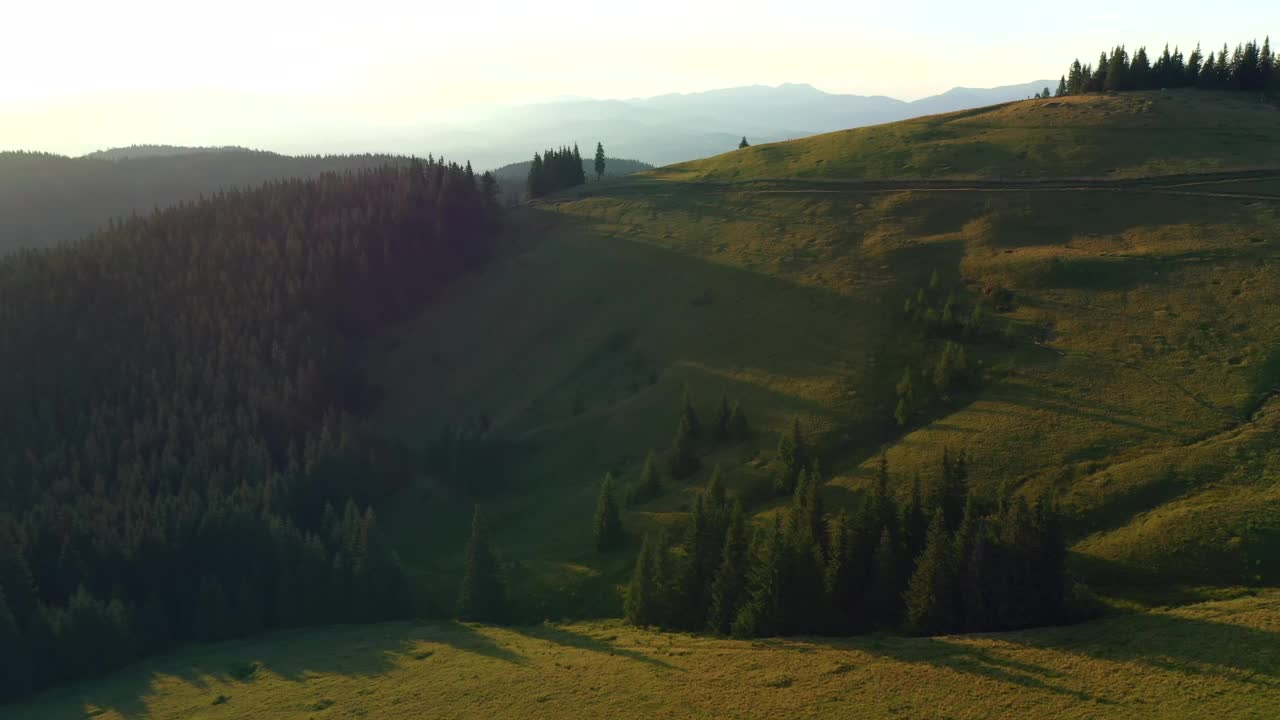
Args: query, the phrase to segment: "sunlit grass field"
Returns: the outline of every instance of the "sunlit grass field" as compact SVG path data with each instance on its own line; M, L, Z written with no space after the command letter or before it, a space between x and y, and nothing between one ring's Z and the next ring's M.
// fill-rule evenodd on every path
M450 624L390 624L277 633L252 640L191 649L144 663L101 680L0 709L0 715L27 720L131 719L226 720L356 718L490 720L500 718L908 718L919 719L1056 718L1068 720L1215 718L1271 720L1280 706L1280 594L1271 592L1095 621L1077 626L1001 634L920 639L872 637L835 641L803 638L752 642L649 632L612 622L504 628Z

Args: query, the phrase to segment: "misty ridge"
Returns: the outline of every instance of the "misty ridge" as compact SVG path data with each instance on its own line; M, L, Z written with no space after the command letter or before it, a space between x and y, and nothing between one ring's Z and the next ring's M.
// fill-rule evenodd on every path
M99 150L76 158L33 152L0 152L0 253L23 247L36 247L75 240L109 220L197 198L228 188L249 188L280 177L313 177L321 173L379 166L400 156L432 154L497 172L506 192L515 192L532 154L549 144L604 144L614 161L610 176L732 151L744 135L755 144L1028 98L1050 82L1038 82L984 89L959 88L912 102L885 97L825 93L809 85L751 86L630 100L569 99L484 112L464 124L415 128L327 128L312 115L296 114L297 131L285 136L256 128L237 134L237 146L201 147L142 145ZM212 96L186 104L185 112L199 114L202 103L226 98ZM276 107L273 126L282 126L289 113Z

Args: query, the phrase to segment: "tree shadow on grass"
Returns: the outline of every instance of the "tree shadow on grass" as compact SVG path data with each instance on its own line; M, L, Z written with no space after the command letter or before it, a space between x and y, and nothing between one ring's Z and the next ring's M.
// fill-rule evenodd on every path
M178 682L208 696L209 705L236 702L236 687L250 685L267 675L292 683L306 684L319 677L374 678L389 674L393 669L429 659L441 647L494 659L508 665L526 665L525 657L505 647L470 625L454 622L425 624L397 622L391 623L288 630L218 644L187 647L169 655L152 658L99 679L47 691L20 706L0 707L0 717L19 717L40 720L92 718L110 710L129 720L152 718L147 702L160 685ZM317 711L334 702L317 695Z
M1102 660L1139 663L1164 670L1198 676L1209 676L1270 690L1280 690L1280 631L1265 627L1254 627L1179 614L1175 611L1139 613L1101 620L1100 624L1115 625L1115 632L1089 632L1086 640L1076 628L1060 628L1036 634L1014 633L1005 638L1010 642L1024 646L1079 654ZM1273 598L1266 603L1263 612L1274 612L1273 623L1280 629L1280 598Z
M609 638L589 635L553 625L544 624L535 626L512 628L516 632L527 637L544 641L565 647L621 657L662 669L676 669L665 661L637 651L620 647L612 643Z

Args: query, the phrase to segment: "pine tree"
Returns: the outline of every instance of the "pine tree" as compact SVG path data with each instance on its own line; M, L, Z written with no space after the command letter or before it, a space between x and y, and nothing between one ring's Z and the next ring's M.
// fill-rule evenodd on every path
M902 526L909 560L912 566L925 548L929 521L924 508L920 478L918 472L913 479L909 500L903 512Z
M929 635L947 632L953 628L952 605L953 591L951 569L953 561L951 536L947 531L941 514L936 514L930 526L925 550L919 559L905 595L905 624L910 632L920 635Z
M719 564L712 582L707 630L717 634L726 634L731 631L733 622L746 600L749 565L749 542L744 511L740 503L735 502L729 521Z
M775 515L774 523L769 531L755 533L753 538L749 582L749 600L743 605L733 623L732 634L737 637L756 637L776 634L780 628L781 597L786 579L787 548L780 515Z
M659 612L658 587L659 581L655 559L655 555L658 550L657 544L651 536L644 536L634 571L626 593L624 611L626 621L631 624L641 626L655 625L659 623Z
M777 459L780 465L780 474L777 481L777 487L780 493L789 495L793 493L800 473L807 464L807 453L802 432L798 418L794 418L790 430L780 437L777 452Z
M874 553L872 574L866 606L870 622L877 627L892 628L897 626L901 615L901 581L899 573L899 547L891 529L886 527L882 531Z
M911 367L904 368L904 372L896 387L898 401L895 413L895 419L899 427L905 426L909 421L913 413L915 402L915 395Z
M701 422L694 408L691 398L688 386L686 385L683 392L681 412L681 419L688 424L691 438L695 441L702 439L703 430Z
M668 460L668 473L672 478L683 479L695 473L701 464L694 447L693 433L687 416L682 416L679 422Z
M1066 76L1064 75L1060 77L1060 81L1056 93L1056 97L1062 97L1068 95Z
M594 169L598 180L602 179L606 166L606 158L604 149L601 142L598 142L594 160Z
M464 574L460 589L457 610L458 617L465 620L480 621L500 621L505 615L505 590L499 567L490 545L487 528L480 508L477 504L474 512L471 533L467 547Z
M742 149L746 148L750 146L745 136L743 136L738 146L738 149Z
M593 521L593 536L596 549L601 552L606 552L620 547L623 540L623 531L618 511L613 495L613 479L611 473L606 473L601 484L597 505Z
M724 443L730 439L730 427L731 409L726 396L722 393L716 409L711 428L712 438L716 443Z
M631 490L627 499L629 505L643 504L659 496L662 492L661 483L658 476L658 471L655 461L654 454L651 450L647 455L638 480Z

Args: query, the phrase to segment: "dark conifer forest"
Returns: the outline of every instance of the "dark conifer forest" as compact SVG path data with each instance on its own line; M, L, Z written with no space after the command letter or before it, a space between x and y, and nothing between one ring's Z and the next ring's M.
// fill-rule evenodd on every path
M372 621L432 610L416 606L370 504L407 480L411 461L404 450L364 437L352 419L375 398L358 371L364 339L423 307L443 284L485 262L494 251L499 221L490 183L465 168L433 160L402 165L269 183L119 222L73 245L14 254L0 262L0 543L0 699L102 672L184 642L226 639L267 629L318 623Z
M1280 91L1280 74L1276 67L1276 56L1267 37L1260 47L1256 40L1237 45L1232 51L1225 43L1220 50L1204 53L1199 45L1186 56L1177 46L1171 52L1167 44L1159 56L1150 55L1144 46L1131 53L1123 46L1118 46L1100 55L1096 65L1074 61L1059 83L1056 95L1076 95L1085 93L1193 87L1210 90L1226 90L1275 93Z
M541 197L565 189L584 184L586 180L586 171L577 145L572 148L564 147L557 150L549 149L540 154L535 154L528 172L528 190L530 197Z

